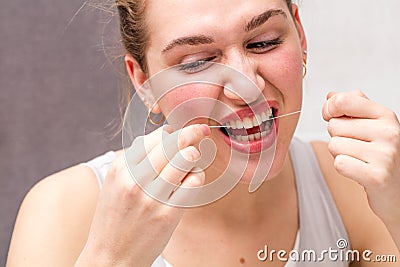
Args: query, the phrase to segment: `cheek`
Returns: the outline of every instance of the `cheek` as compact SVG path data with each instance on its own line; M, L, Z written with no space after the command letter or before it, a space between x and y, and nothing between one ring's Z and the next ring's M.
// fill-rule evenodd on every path
M302 83L303 67L301 51L297 46L293 46L291 47L286 47L281 49L276 52L264 57L262 57L259 63L259 71L266 81L272 85L280 91L284 95L289 93L293 93L302 89Z
M166 117L170 117L171 122L177 119L181 121L183 119L187 121L195 118L204 116L205 117L211 113L214 107L212 104L217 98L221 90L219 87L205 84L193 84L181 86L173 90L160 99L158 103L162 111ZM179 115L179 118L173 118ZM181 115L184 114L184 117Z

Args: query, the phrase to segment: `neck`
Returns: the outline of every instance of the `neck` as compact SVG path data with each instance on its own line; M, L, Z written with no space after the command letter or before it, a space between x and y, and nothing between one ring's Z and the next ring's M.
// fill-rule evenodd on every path
M243 226L243 224L255 224L263 218L268 217L272 218L274 216L289 208L293 208L293 201L297 206L296 197L295 180L289 155L285 160L284 165L280 173L274 177L264 182L257 191L253 193L248 193L248 184L238 184L234 189L221 199L215 202L200 208L191 209L185 212L184 220L190 221L190 224L195 223L208 223L213 222L233 225L236 224Z

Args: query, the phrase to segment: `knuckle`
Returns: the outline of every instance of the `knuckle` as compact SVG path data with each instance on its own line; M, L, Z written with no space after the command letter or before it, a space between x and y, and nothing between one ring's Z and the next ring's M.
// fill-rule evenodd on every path
M334 136L334 138L333 136L328 144L328 148L330 152L331 150L331 153L336 153L338 152L338 148L340 144L338 143L340 143L339 138Z
M192 176L190 180L188 181L187 186L192 187L198 187L203 185L205 179L205 175L204 172L197 172L199 173L195 173L189 174Z
M400 142L400 127L393 127L389 132L390 135L393 141L398 142Z
M193 134L196 139L199 139L203 137L204 136L203 131L200 125L194 125L193 130L194 131Z
M195 141L200 139L203 137L203 133L201 128L200 125L191 125L185 130L187 131L183 130L181 131L178 136L178 141L179 149L182 149L187 147L194 143Z
M386 133L383 135L389 140L387 141L393 142L396 146L396 144L400 143L400 127L396 125L397 126L388 126L384 127L384 131L382 132Z
M334 105L332 105L334 109L337 109L347 104L347 96L345 94L341 93L342 94L338 94L333 98L332 102L333 102L332 104Z
M185 159L189 161L195 161L200 157L200 153L194 146L190 146L186 148L180 151L180 152Z
M146 214L150 214L153 213L154 208L153 201L150 197L145 194L142 194L142 198L140 199L141 205L141 209L142 213Z
M398 155L397 149L393 148L394 147L390 147L386 149L385 154L385 170L390 171L388 170L392 170L395 167L397 163L397 159Z
M327 129L329 133L331 136L336 135L337 131L337 121L335 119L331 119L328 124L328 125Z
M339 173L343 173L345 170L346 166L345 162L346 163L344 159L342 158L344 157L337 156L334 161L334 167Z
M190 144L190 137L188 137L182 130L178 135L178 148L181 149L185 148L186 147Z
M137 184L124 184L120 190L119 194L120 194L122 199L127 203L131 203L133 202L132 200L136 199L140 190L140 189Z
M335 145L333 141L331 140L328 144L328 149L332 154L335 150Z

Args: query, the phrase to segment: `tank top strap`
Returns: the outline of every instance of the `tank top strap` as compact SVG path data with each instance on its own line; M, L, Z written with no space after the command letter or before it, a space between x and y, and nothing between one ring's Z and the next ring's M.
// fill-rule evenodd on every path
M97 179L99 186L100 190L102 188L105 178L108 172L109 168L111 164L115 159L116 158L116 154L114 151L110 151L89 161L85 163L81 163L80 165L86 166L90 168L94 173Z
M311 250L315 251L317 256L322 255L323 251L331 249L339 251L338 256L345 255L350 248L349 239L340 215L323 175L320 169L319 164L311 145L297 138L293 138L290 149L290 153L296 179L300 224L299 230L300 232L300 252L306 250ZM325 255L325 261L323 261L323 266L347 266L350 264L345 260L340 260L334 261L329 259L328 255ZM321 266L321 262L304 262L302 266Z

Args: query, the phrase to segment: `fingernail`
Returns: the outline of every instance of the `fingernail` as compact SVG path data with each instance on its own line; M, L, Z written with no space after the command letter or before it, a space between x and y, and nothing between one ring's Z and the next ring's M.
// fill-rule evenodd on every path
M211 130L207 124L201 124L200 126L205 136L210 136L211 134Z

